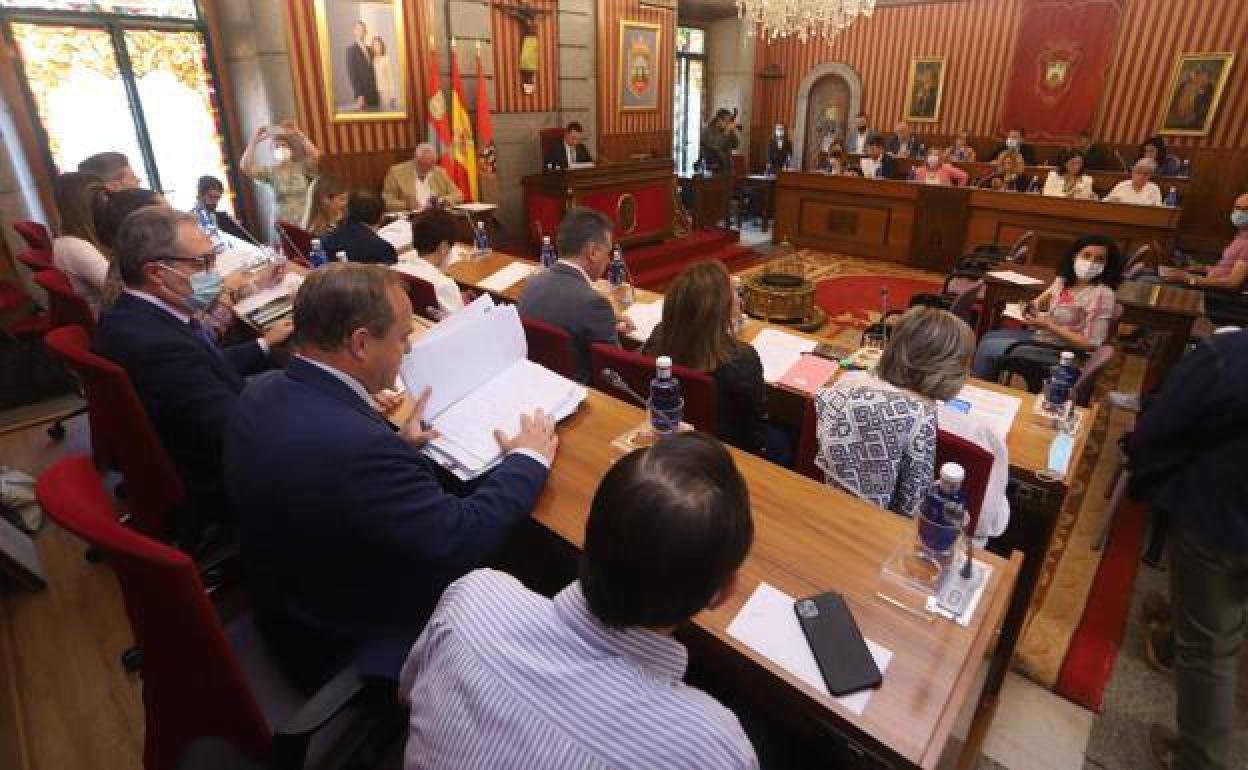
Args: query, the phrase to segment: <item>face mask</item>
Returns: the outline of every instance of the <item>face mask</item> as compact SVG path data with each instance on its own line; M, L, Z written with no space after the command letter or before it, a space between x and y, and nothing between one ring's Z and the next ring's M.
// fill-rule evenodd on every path
M292 156L292 153L290 149L285 147L279 147L274 150L274 156L278 163L284 163L290 160Z
M939 156L935 155L931 155L927 157L926 163L929 169L938 169L941 165L941 161Z
M1239 229L1243 229L1248 228L1248 210L1233 210L1230 216L1233 226Z
M189 309L193 312L205 311L219 296L223 289L223 279L220 274L212 270L202 270L185 277L190 285L191 293L184 298ZM162 263L158 263L162 267L171 272L178 272Z
M1101 275L1104 269L1104 265L1085 259L1076 259L1074 263L1074 270L1075 274L1079 279L1086 280L1091 280Z
M1007 147L1011 149L1017 149L1019 145L1019 140L1016 138L1008 138L1006 142Z

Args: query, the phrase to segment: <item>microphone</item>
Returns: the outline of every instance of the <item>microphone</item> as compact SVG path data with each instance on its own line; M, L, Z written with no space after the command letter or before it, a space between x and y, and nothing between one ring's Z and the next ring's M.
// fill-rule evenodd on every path
M1130 169L1128 165L1123 158L1117 149L1113 149L1113 153L1116 159L1118 160L1122 167L1124 172L1130 173Z
M614 370L608 367L601 370L601 376L615 389L627 395L639 405L643 408L649 408L648 400L643 398L631 388L625 380Z

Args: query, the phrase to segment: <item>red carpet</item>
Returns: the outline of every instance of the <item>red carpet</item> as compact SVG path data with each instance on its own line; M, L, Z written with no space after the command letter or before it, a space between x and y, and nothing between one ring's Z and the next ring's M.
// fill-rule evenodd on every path
M625 250L625 257L635 285L643 288L652 289L661 287L681 272L688 264L709 259L717 259L725 264L731 272L735 263L754 259L757 255L753 250L739 243L739 235L736 231L713 228L694 229L686 238L666 240L660 243Z
M871 322L872 316L880 314L883 306L880 288L887 288L889 308L895 310L905 310L915 294L940 292L942 284L933 281L895 276L874 275L870 276L844 276L829 278L816 285L816 302L826 311L831 322L865 328Z
M1145 504L1124 499L1099 566L1080 624L1072 637L1054 689L1058 694L1095 712L1100 712L1106 687L1112 675L1114 666L1123 638L1148 520L1148 510Z

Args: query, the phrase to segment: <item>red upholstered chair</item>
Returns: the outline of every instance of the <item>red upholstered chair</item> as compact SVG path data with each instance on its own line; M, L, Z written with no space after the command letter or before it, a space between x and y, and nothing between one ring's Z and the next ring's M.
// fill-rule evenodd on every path
M16 232L27 244L30 249L38 251L52 252L52 239L46 226L41 223L27 220L13 223L13 227Z
M49 305L49 319L52 329L68 325L79 325L87 331L89 337L93 334L95 319L88 304L73 289L67 277L58 270L44 270L35 274L34 281L48 293Z
M821 483L826 481L823 471L816 466L814 461L818 451L817 428L817 415L814 399L806 399L802 419L793 469L797 472Z
M91 352L86 331L78 326L65 326L49 332L45 338L45 345L77 372L85 391L92 434L93 448L99 462L116 467L124 476L127 488L127 505L134 527L161 540L170 537L170 521L186 500L185 488L176 468L156 433L124 370L116 364Z
M50 248L46 250L38 249L28 249L17 254L17 259L33 272L38 272L44 270L56 269L53 262L53 254Z
M312 235L301 227L289 222L278 220L276 225L288 258L306 267L311 267L308 258L311 247Z
M53 520L100 551L117 576L141 661L145 728L144 767L148 770L173 770L191 741L208 735L223 738L246 756L274 767L303 767L309 739L348 705L363 688L354 670L344 671L308 700L296 695L289 687L267 699L274 711L263 710L267 694L255 686L273 683L275 670L247 669L247 655L263 655L262 644L253 633L244 649L232 649L227 635L237 638L233 624L227 630L207 597L194 563L186 554L119 524L108 496L89 458L81 456L65 458L39 476L36 486L37 499ZM274 723L284 725L275 735L271 728ZM237 623L252 624L245 617Z
M406 290L410 299L414 312L426 318L436 321L445 316L440 307L433 284L419 277L400 272Z
M626 382L631 389L644 398L649 394L649 384L655 373L655 359L638 353L626 351L616 346L602 343L594 343L591 347L591 381L593 386L601 391L632 403L631 399L614 387L603 375L603 369L612 369ZM716 394L714 379L707 374L675 364L672 374L681 381L684 404L683 419L699 430L714 435L716 423Z
M544 128L539 131L539 138L541 157L539 161L544 168L546 158L553 154L559 143L563 141L565 133L564 127L555 127L553 128Z
M529 360L541 365L568 378L574 378L575 374L571 351L572 340L570 334L561 328L537 319L521 317L521 321L525 332Z

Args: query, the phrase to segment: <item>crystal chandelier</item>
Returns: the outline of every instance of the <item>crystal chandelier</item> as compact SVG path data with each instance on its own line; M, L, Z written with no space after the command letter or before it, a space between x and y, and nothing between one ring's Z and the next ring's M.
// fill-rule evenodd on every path
M859 16L871 16L877 0L735 0L739 18L743 19L748 23L747 33L751 35L758 34L770 41L795 35L802 44L812 37L822 37L826 40L832 39L855 20Z

